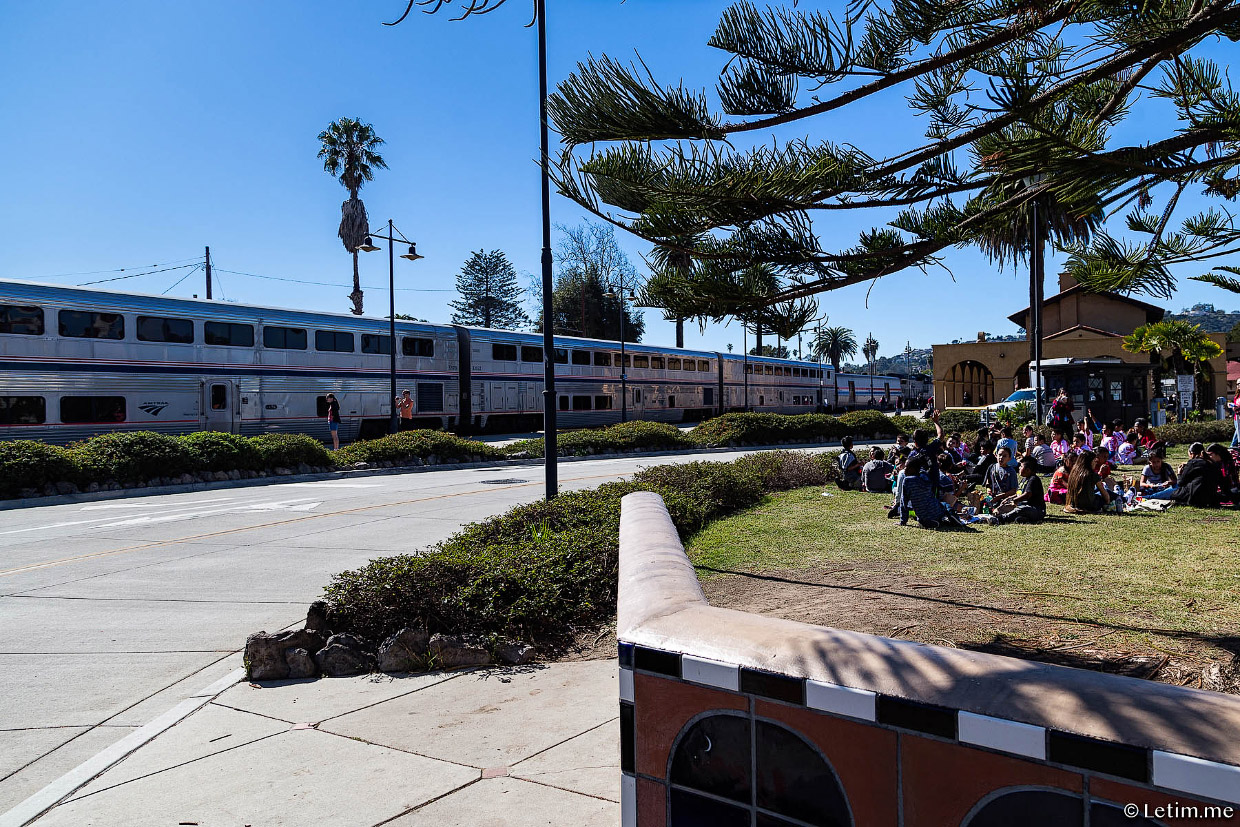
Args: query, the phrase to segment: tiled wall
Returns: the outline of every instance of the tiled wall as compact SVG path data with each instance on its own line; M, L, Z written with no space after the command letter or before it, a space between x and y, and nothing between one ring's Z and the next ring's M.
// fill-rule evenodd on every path
M861 827L1150 827L1154 825L1240 825L1240 767L1113 742L792 676L757 670L621 642L622 815L625 827L793 827L797 825L857 825Z

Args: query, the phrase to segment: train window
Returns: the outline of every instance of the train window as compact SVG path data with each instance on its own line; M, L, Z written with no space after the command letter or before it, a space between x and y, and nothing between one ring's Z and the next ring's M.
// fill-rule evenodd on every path
M569 359L567 349L557 348L554 351L554 362L557 364L568 364Z
M527 346L521 346L521 361L537 363L542 362L543 358L543 350L541 347Z
M676 397L673 395L669 395L668 398L667 407L672 408L676 408Z
M575 350L571 352L571 360L573 365L590 365L591 361L590 352L581 350Z
M698 371L703 372L710 372L710 365L709 361L705 360L698 360L697 367Z
M318 396L316 399L316 416L322 418L326 417L328 409L326 396Z
M315 347L317 351L328 352L339 352L350 353L354 352L354 333L324 330L316 330L315 335Z
M650 365L651 369L660 370L664 370L664 357L651 356L650 359Z
M418 412L438 412L444 410L444 385L440 383L417 382L416 387L416 400Z
M673 358L669 357L667 360L667 370L681 370L681 359L677 358Z
M308 342L306 329L274 326L263 326L263 339L264 347L275 349L285 349L306 350Z
M753 366L751 365L746 364L745 367L745 373L748 374L752 374L753 372Z
M714 388L703 388L703 406L714 406Z
M765 404L765 400L763 395L759 395L758 405L760 406L764 406Z
M434 343L433 339L413 337L402 337L402 354L405 356L434 357Z
M144 316L138 316L136 320L136 333L138 341L178 343L193 343L194 339L193 321L187 319Z
M243 347L252 347L254 343L254 326L244 324L217 322L205 322L204 327L204 342L208 345Z
M120 314L100 313L86 311L60 310L59 315L59 333L64 337L120 340L124 338L124 319Z
M44 316L42 308L33 306L0 305L0 333L7 334L34 335L42 335L44 331Z
M615 354L615 364L624 366L622 367L631 367L631 357L627 354Z
M600 395L594 397L594 408L597 410L608 410L612 409L612 397Z
M214 411L223 411L227 409L227 386L223 384L212 384L210 387L210 408Z
M45 398L41 396L0 396L0 425L16 425L43 424L46 420L46 405Z
M86 423L124 422L126 418L126 401L124 397L116 396L66 396L60 398L60 422L71 424Z
M640 389L634 389L633 394L633 399L634 403L642 403L642 394Z
M492 359L495 361L517 361L517 345L494 343L492 345Z
M569 408L569 397L565 395L561 395L559 398L559 410L567 411Z
M779 376L784 375L784 368L781 366L776 366L774 370L774 375Z
M633 368L649 368L650 364L650 358L647 356L633 356Z
M696 367L695 360L691 359L685 359L683 363L683 370L688 371L696 371Z
M612 354L608 352L594 352L593 357L593 364L596 366L612 366Z
M572 410L577 411L590 410L592 400L590 396L572 396Z
M361 334L361 348L363 353L370 354L376 354L391 355L391 337L386 334Z
M764 375L773 375L773 369L771 365L764 365Z

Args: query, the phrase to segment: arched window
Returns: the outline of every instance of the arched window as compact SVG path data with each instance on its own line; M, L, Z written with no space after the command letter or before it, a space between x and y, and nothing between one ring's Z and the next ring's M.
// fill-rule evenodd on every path
M968 818L961 827L1044 827L1049 824L1058 827L1082 827L1085 823L1085 800L1078 794L1054 790L1032 789L1017 789L993 795ZM1120 807L1106 802L1095 801L1090 804L1089 823L1092 827L1163 827L1163 823L1144 817L1126 817Z
M853 823L844 793L835 773L820 752L797 733L777 723L730 713L717 713L698 719L683 730L672 753L669 770L668 827L693 827L700 824L715 827L748 827L755 823L768 827L851 827Z
M949 369L945 380L944 397L946 407L978 407L993 403L995 399L993 375L986 366L974 361L967 360L956 364Z

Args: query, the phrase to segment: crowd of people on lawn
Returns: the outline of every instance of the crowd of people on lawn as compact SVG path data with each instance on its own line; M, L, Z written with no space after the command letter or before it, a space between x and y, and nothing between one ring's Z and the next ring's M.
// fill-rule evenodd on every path
M979 429L971 440L960 433L945 434L936 412L932 416L934 430L917 429L910 440L902 434L888 451L874 446L866 463L855 455L851 438L844 438L839 458L840 488L895 496L887 515L906 526L911 515L925 528L973 523L1040 523L1046 518L1047 502L1062 505L1068 514L1092 514L1138 507L1160 510L1174 503L1205 508L1240 504L1240 448L1197 442L1190 446L1189 459L1174 471L1166 459L1166 447L1145 419L1137 419L1129 430L1119 421L1098 423L1089 411L1077 421L1068 394L1063 390L1052 404L1048 422L1051 436L1049 443L1043 430L1025 425L1019 441L1011 427L996 423ZM1144 465L1139 474L1120 473L1116 466Z

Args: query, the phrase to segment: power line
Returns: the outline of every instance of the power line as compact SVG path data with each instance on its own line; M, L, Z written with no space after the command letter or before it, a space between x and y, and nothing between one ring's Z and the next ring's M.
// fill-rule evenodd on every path
M201 265L196 264L168 288L161 293L161 295L166 295L178 286L191 275L198 270Z
M166 266L199 260L202 256L198 257L174 260L167 262L118 268L70 273L54 274L38 276L26 276L24 280L37 281L58 278L123 272L134 269L167 267Z
M317 286L337 287L342 289L351 287L351 285L272 276L227 270L217 267L213 267L213 272L225 272L236 275L260 279ZM442 289L396 288L398 292L402 291L409 292L421 292L444 293L456 292L454 290ZM369 286L363 285L362 288L368 290L385 291L389 288L385 285L377 286Z
M187 268L197 268L201 263L193 263L136 273L85 282L75 286L85 286L98 284L133 278L152 274L165 272Z

